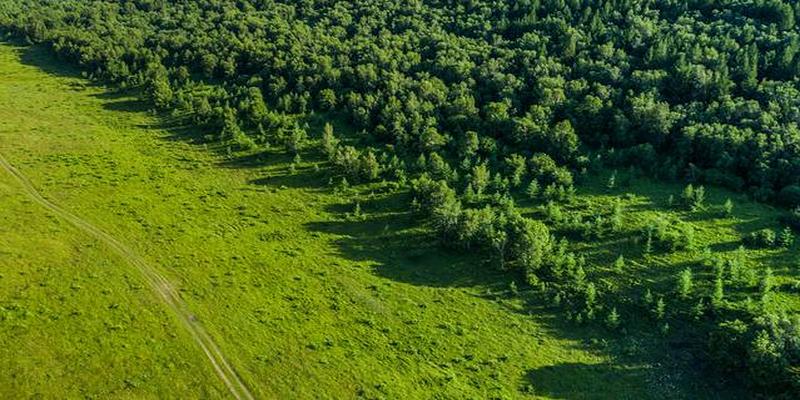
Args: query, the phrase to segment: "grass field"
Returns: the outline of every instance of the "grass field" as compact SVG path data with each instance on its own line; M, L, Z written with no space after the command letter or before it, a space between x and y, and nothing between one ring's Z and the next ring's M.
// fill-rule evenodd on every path
M685 358L654 332L618 339L601 330L566 323L558 312L511 293L509 276L487 268L470 256L443 252L400 206L408 200L379 184L357 187L342 196L328 189L326 170L310 155L291 172L291 156L271 151L233 153L192 143L191 131L145 112L147 108L131 95L92 86L41 49L0 46L0 151L47 199L96 226L127 245L170 280L256 397L261 398L677 398L726 397L703 384ZM7 173L0 174L0 386L0 397L104 397L157 398L225 397L228 393L197 346L136 270L105 245L37 206ZM695 214L665 210L666 197L679 194L681 186L643 181L608 192L600 180L584 185L572 212L589 214L603 210L625 191L635 192L625 200L626 234L575 246L597 267L591 272L612 291L633 296L643 284L667 290L671 277L688 264L695 269L700 250L644 257L630 239L655 213L668 213L695 224L700 244L725 253L734 252L742 234L761 226L773 226L780 212L720 190L710 190L708 204L715 205L730 197L737 201L734 219L718 219L713 208ZM789 250L747 251L754 269L771 264L782 283L773 306L796 310L796 296L783 289L793 278L797 246ZM603 269L622 253L636 265L619 276ZM358 202L364 215L350 215Z

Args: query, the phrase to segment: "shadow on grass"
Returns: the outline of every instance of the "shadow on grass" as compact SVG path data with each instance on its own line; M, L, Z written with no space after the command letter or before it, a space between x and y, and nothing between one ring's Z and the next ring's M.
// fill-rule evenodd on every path
M641 393L642 398L657 398L655 394L648 396L641 383L648 378L647 371L640 367L630 367L607 363L597 364L564 363L551 366L546 366L529 371L526 377L531 392L538 396L545 396L556 399L604 399L615 398L614 394L609 392L609 388L627 388L626 393Z
M21 46L17 44L8 43L16 49L19 55L22 64L37 68L51 75L78 78L82 77L81 70L74 66L68 60L63 60L59 57L47 46L43 45L25 46ZM92 84L88 81L86 81L88 85Z
M375 274L395 281L430 287L507 287L511 277L488 266L479 258L441 249L439 241L426 230L420 228L419 223L407 210L408 196L402 192L364 198L360 196L348 202L331 205L325 210L341 217L337 220L311 223L306 226L311 231L322 232L338 236L336 243L341 255L351 260L371 263ZM352 216L355 201L360 207L364 216Z

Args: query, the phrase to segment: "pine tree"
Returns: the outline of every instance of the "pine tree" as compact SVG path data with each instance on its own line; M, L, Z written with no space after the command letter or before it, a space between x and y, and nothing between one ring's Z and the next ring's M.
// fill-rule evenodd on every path
M622 272L624 268L625 264L625 262L624 258L621 254L616 260L614 263L614 270L618 272Z
M620 324L619 317L616 307L613 307L607 316L605 321L607 326L611 329L614 330L618 328Z
M649 256L652 252L653 246L653 234L652 230L648 229L646 233L646 237L645 241L644 252L645 256Z
M705 315L706 307L705 300L701 299L692 307L691 312L692 319L699 320Z
M612 190L616 187L616 182L617 170L613 171L608 180L606 185L607 189Z
M664 297L659 297L657 301L653 310L654 316L655 314L656 319L660 320L664 318L666 311L666 304L663 298Z
M778 238L777 243L782 247L786 248L791 247L794 241L794 235L792 229L788 227L784 227L781 231Z
M648 287L643 295L642 299L644 306L649 307L653 304L653 296L651 291Z
M693 285L692 273L691 269L687 268L678 274L677 280L676 291L681 299L687 299L691 293Z
M587 311L592 311L594 308L597 294L596 289L594 284L590 282L587 284L584 292L585 296L585 303Z
M322 149L326 156L330 159L336 154L336 150L340 141L334 135L333 127L330 123L326 123L323 128L322 141Z
M530 199L535 200L539 193L540 187L539 188L539 183L537 179L533 179L528 186L526 192Z
M703 204L705 200L705 188L702 186L698 186L694 191L694 195L692 199L692 203L691 205L692 211L703 207Z
M773 272L768 266L765 270L759 283L759 294L762 302L766 300L773 287Z
M724 299L724 284L721 276L716 276L714 283L714 288L711 299L712 303L715 307L719 307L722 303Z
M610 219L612 231L617 232L622 228L623 222L623 216L622 218L623 213L622 206L620 201L616 201L613 206L611 215Z
M723 208L723 216L729 219L732 215L734 206L732 201L728 198L723 205L722 210Z
M688 184L683 190L682 194L681 195L681 200L684 205L688 207L692 204L694 197L694 187L692 184Z

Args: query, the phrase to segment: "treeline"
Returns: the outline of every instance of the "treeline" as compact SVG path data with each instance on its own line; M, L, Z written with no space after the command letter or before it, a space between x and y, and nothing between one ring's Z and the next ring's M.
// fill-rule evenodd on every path
M314 140L348 182L390 179L411 188L415 200L412 205L446 243L485 255L496 266L522 273L533 287L543 287L579 320L605 319L611 327L618 325L622 306L602 305L603 294L586 277L585 262L550 233L557 225L590 238L618 230L620 209L591 221L573 221L559 209L575 195L575 182L604 167L628 167L659 178L722 185L791 207L800 206L800 26L800 2L784 0L547 0L485 1L414 0L401 2L314 0L78 0L74 1L20 0L0 5L0 27L13 35L48 45L62 57L81 66L91 78L142 89L156 108L190 118L212 140L228 141L246 149L279 145L297 153ZM754 386L783 394L796 389L796 328L779 317L755 319L756 313L724 312L720 306L703 314L721 324L710 348L749 354L725 364L749 377ZM642 234L642 247L674 252L691 246L692 227L675 221L657 220ZM344 144L331 127L311 133L299 118L313 112L344 115L358 133L358 143ZM522 196L542 203L546 223L520 215L513 203ZM760 245L778 242L775 233L761 232L750 240ZM682 199L691 209L704 201L694 189ZM664 299L650 299L647 308L663 317ZM756 354L755 343L767 349Z

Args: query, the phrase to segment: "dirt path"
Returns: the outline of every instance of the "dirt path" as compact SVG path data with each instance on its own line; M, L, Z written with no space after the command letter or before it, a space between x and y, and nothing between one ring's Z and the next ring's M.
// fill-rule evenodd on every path
M170 282L153 267L131 249L113 237L83 219L68 212L44 198L35 188L30 181L0 154L0 167L9 172L22 185L29 197L39 204L70 223L108 245L134 267L139 270L153 289L187 329L195 341L203 351L217 374L222 380L233 396L238 399L253 399L253 396L228 362L221 351L199 322L195 318Z

